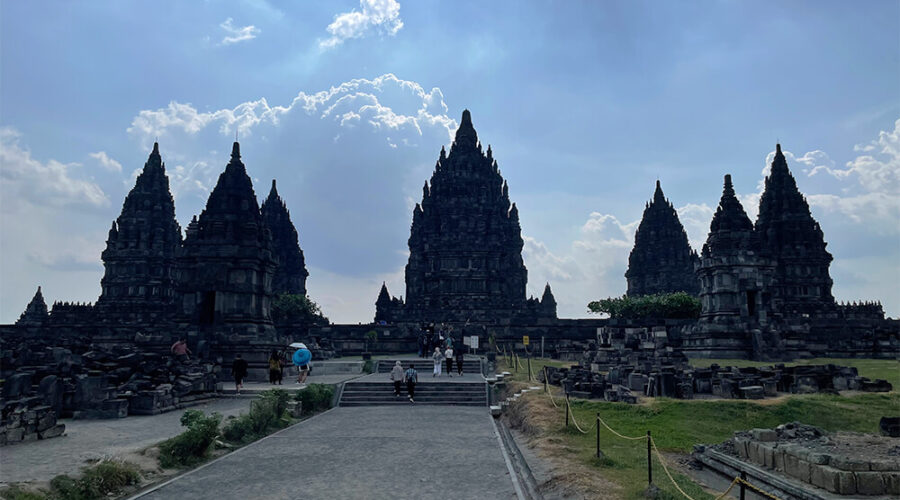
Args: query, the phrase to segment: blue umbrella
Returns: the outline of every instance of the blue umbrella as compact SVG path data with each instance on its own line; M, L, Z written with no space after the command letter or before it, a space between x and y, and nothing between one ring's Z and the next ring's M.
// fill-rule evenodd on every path
M292 357L292 361L294 365L299 366L305 365L309 363L311 359L311 352L307 349L301 348L294 352Z

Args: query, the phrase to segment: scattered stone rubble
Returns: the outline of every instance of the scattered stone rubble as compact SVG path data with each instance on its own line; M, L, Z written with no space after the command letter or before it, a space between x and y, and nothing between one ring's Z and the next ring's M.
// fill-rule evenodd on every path
M716 452L738 458L762 468L823 489L829 492L844 495L900 495L900 441L891 437L846 432L828 433L816 427L794 422L778 426L774 429L758 429L736 432L733 438L723 443L707 447L699 446L694 454L715 455Z
M85 346L79 350L31 342L14 344L3 342L0 375L3 381L0 403L0 443L4 444L61 435L65 426L55 424L59 417L87 418L121 418L130 414L149 415L169 411L214 396L222 387L216 380L221 365L195 359L181 362L168 355L151 352L127 344L113 347Z
M569 394L579 397L636 403L638 393L647 396L692 399L696 396L744 399L759 399L775 396L779 393L834 393L845 390L855 390L869 392L888 392L892 390L891 384L884 380L872 380L859 376L856 368L833 365L786 366L782 364L763 367L724 367L714 364L707 368L693 368L683 352L668 345L665 327L627 329L623 332L600 331L600 347L589 346L580 363L569 368L548 368L547 374L550 383L563 386ZM545 380L542 372L538 380Z

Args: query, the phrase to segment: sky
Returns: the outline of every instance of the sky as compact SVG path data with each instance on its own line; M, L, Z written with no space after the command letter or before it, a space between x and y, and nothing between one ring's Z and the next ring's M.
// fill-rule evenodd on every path
M658 179L677 210L694 248L701 248L728 172L750 217L755 219L762 182L778 141L834 256L831 271L837 300L881 300L888 315L900 316L900 7L897 1L492 1L399 0L140 2L136 1L0 2L0 323L14 323L40 284L46 300L93 302L99 295L106 234L157 139L182 227L201 211L237 137L258 198L264 199L274 178L296 225L309 272L308 292L333 322L370 322L382 280L394 295L405 296L403 276L412 210L443 146L449 146L463 109L469 108L481 142L490 144L520 215L529 293L539 296L548 281L557 298L560 317L588 317L587 302L625 293L627 259L639 219Z

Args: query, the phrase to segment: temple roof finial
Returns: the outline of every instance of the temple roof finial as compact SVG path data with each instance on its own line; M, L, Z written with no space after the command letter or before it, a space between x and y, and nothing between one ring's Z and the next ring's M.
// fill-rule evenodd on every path
M231 156L232 160L240 160L241 157L240 152L240 147L239 142L235 141L233 144L233 147Z
M159 155L159 147L158 142L154 142L153 149L151 154L154 154Z

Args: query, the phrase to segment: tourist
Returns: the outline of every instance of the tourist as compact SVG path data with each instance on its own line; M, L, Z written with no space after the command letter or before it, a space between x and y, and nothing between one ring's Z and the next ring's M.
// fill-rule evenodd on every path
M404 378L404 374L401 363L398 359L395 364L390 374L390 378L393 382L394 386L395 398L399 398L402 382Z
M440 347L435 347L432 356L433 361L434 365L433 377L437 377L440 376L443 364L444 356L441 352Z
M407 390L409 399L410 402L414 403L415 386L417 382L417 371L414 369L414 365L411 363L409 368L405 371L404 375L404 379L406 383Z
M298 349L293 353L292 360L293 364L298 367L298 375L297 384L300 384L301 389L306 387L305 383L311 367L311 353L304 343L298 343Z
M182 363L188 360L191 352L187 345L186 338L181 337L172 345L170 350L175 356L178 361Z
M417 337L418 358L424 357L425 351L424 352L425 346L425 337L426 333L424 327L419 330Z
M454 352L452 347L448 347L444 352L444 356L446 360L447 366L447 375L452 378L453 356Z
M464 352L463 349L459 349L455 351L456 357L456 363L458 375L461 376L463 375Z
M231 371L235 381L236 391L240 395L240 391L243 387L242 382L247 375L248 371L248 363L243 359L241 354L237 354L235 359L233 362Z
M277 350L273 350L268 361L269 367L269 383L273 385L278 384L281 377L282 358Z

